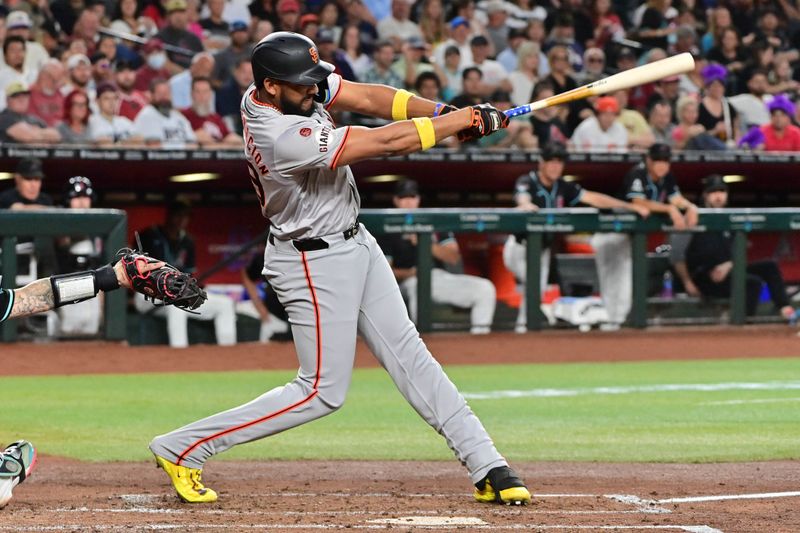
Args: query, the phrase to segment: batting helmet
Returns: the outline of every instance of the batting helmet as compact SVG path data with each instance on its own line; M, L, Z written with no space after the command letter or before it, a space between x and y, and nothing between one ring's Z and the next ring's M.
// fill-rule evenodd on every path
M261 87L265 79L271 79L283 81L299 85L314 85L324 80L333 72L335 67L329 63L320 60L318 49L312 40L303 35L291 32L276 32L266 36L254 47L251 57L253 76L257 87Z
M567 147L562 143L558 141L550 141L541 148L540 154L540 158L545 161L549 161L555 159L566 161L568 157Z
M64 202L68 205L71 199L79 197L88 197L94 201L94 192L92 182L87 178L83 176L75 176L70 178L65 189L64 198Z

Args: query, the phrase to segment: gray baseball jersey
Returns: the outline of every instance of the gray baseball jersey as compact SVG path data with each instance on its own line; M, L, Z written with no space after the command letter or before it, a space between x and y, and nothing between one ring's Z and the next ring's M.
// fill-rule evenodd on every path
M208 458L235 445L266 437L334 412L343 404L351 380L357 336L360 335L409 403L446 441L476 484L493 468L507 465L477 417L427 349L410 319L392 270L373 236L360 224L355 231L346 231L356 222L359 200L350 168L336 166L349 134L349 127L336 128L322 105L316 104L312 117L283 115L279 109L257 101L253 87L243 97L242 110L248 162L264 215L270 220L274 237L267 242L263 272L288 313L300 367L296 378L284 386L273 389L250 402L193 423L153 440L149 448L157 455L179 465L200 469ZM328 104L337 98L340 88L339 77L330 75Z

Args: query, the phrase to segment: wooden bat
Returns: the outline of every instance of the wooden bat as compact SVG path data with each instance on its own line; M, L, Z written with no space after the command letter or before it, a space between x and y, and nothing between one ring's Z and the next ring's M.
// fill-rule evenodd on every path
M506 115L510 118L548 107L567 103L584 98L606 94L616 91L646 84L668 77L688 72L694 69L694 59L690 53L684 53L671 57L624 71L563 93L505 111Z

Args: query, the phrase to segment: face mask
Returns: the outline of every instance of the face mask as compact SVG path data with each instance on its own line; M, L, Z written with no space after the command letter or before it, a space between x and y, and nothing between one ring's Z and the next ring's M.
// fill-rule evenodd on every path
M153 69L159 69L163 67L167 59L166 54L162 53L158 53L156 54L152 54L147 58L147 62L149 66Z

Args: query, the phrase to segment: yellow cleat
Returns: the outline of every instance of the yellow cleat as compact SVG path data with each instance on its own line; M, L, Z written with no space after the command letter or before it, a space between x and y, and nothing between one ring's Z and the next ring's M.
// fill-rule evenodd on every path
M525 485L508 466L493 468L482 481L476 484L476 489L473 495L477 501L483 503L491 503L496 502L503 503L507 505L525 505L531 503L531 496L529 491Z
M213 490L204 486L201 480L202 470L177 465L157 455L155 457L158 466L164 470L169 476L173 486L177 492L178 496L185 502L190 503L209 503L216 502L218 498L217 493Z

